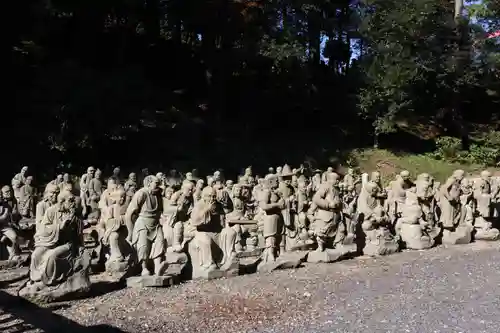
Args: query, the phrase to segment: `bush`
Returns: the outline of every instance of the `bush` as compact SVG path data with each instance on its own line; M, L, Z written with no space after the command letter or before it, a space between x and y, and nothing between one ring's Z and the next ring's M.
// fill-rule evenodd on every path
M487 166L496 166L500 157L500 148L496 148L500 146L500 132L492 131L477 139L477 142L471 145L469 151L465 151L460 148L462 148L460 139L446 136L438 138L436 141L436 149L433 153L429 154L432 158L457 163L466 163L477 164Z

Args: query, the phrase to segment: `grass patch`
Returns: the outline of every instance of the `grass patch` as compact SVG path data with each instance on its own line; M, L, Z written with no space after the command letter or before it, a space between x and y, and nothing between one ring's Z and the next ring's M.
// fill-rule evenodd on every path
M357 167L362 172L380 171L382 175L384 183L387 183L395 178L396 175L403 170L408 170L413 177L425 172L431 174L437 181L444 182L452 173L455 169L462 169L470 175L475 175L485 168L481 165L450 163L445 161L437 160L427 156L393 152L387 150L377 149L366 149L364 150L354 150L349 155L347 161L350 166Z

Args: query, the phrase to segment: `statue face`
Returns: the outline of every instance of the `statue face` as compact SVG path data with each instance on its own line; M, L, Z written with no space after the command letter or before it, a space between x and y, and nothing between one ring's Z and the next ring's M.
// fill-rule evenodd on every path
M120 168L116 167L118 168L114 168L113 173L114 176L118 176L120 172Z
M59 193L59 190L56 188L52 188L47 192L47 196L48 200L51 204L53 204L57 203L57 197Z
M92 176L94 175L95 171L95 169L91 167L92 168L88 168L87 173Z
M27 186L28 185L31 185L33 180L33 178L31 177L27 177L25 182Z
M95 172L95 178L100 179L102 175L102 172L99 170Z
M216 192L214 191L204 191L203 196L203 200L207 203L214 203L216 200Z
M57 175L56 179L58 182L62 182L64 180L63 175L59 174L60 175Z
M2 197L7 200L12 198L12 190L11 192L10 188L6 188L2 189Z
M112 178L111 177L108 181L107 185L107 189L110 190L115 190L117 186L116 183L116 181Z
M70 178L69 174L65 173L67 174L64 174L63 179L64 182L70 182Z
M158 178L154 177L149 185L149 190L150 188L151 192L156 193L160 191L161 191L160 184L160 180Z
M28 171L28 167L26 166L22 168L20 173L24 176Z
M234 196L239 197L237 196L241 196L242 190L240 186L236 186L238 187L234 187L233 192Z
M173 194L173 189L169 187L165 189L164 193L164 197L167 199L171 199L171 198Z

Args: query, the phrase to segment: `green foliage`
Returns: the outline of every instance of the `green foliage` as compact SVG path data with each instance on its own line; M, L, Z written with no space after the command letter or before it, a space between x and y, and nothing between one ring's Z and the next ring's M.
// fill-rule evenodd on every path
M436 140L436 150L432 153L428 154L428 156L438 160L441 160L456 163L469 163L487 166L496 166L500 158L500 132L491 131L486 134L475 143L473 143L468 151L463 151L460 139L445 136L441 137Z

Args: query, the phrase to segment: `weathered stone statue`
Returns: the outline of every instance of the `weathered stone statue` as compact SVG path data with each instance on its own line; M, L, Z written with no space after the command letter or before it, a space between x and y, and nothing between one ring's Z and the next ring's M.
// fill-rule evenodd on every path
M193 193L194 184L190 182L184 182L180 190L174 193L172 188L167 188L163 198L163 212L161 217L161 221L163 229L163 233L166 241L167 251L179 253L183 251L184 231L184 225L188 222L194 204Z
M160 222L160 216L163 210L162 204L163 202L160 194L159 181L156 177L149 175L144 180L144 187L137 191L134 195L127 209L124 219L132 221L134 225L132 236L132 244L135 248L137 252L138 260L142 268L141 276L148 276L152 274L150 267L153 260L155 275L162 275L165 268L162 264L164 252L164 237Z
M436 190L434 188L433 180L430 175L426 173L421 173L417 178L415 185L416 194L419 205L420 204L422 211L422 218L428 225L428 233L431 238L435 240L441 232L441 227L437 223L435 218L436 214L435 211L436 205L435 194Z
M313 244L314 242L310 237L309 232L308 232L311 222L308 218L307 213L311 204L312 199L309 195L307 188L308 184L306 178L301 176L298 180L297 185L297 215L295 219L297 232L298 233L297 238L296 246L299 246Z
M362 254L371 256L388 255L399 251L399 244L398 239L394 237L390 230L391 228L391 222L387 214L382 206L378 205L372 210L370 215L366 216L362 224L362 229L366 236L364 249ZM370 189L370 185L368 185L368 189Z
M80 179L80 185L79 183L80 191L80 195L83 211L83 215L86 215L87 204L89 200L90 196L90 194L89 190L91 181L94 177L95 172L95 168L91 166L87 168L87 173L82 175ZM70 183L69 174L66 180L67 183ZM61 189L62 192L65 189ZM64 177L66 177L66 173Z
M42 222L44 216L49 207L53 206L57 203L57 199L60 192L59 187L54 184L48 184L45 190L43 198L40 202L37 203L36 208L36 215L35 219L37 225Z
M410 249L419 250L430 248L434 245L434 229L430 223L424 219L424 215L416 193L416 188L407 189L405 203L401 210L402 214L396 225L396 234L400 236L406 248Z
M461 182L464 178L465 174L463 170L456 170L453 173L441 187L439 193L440 194L439 203L441 213L440 216L440 222L442 223L443 233L442 242L446 244L466 244L471 242L472 236L473 226L465 223L465 215L463 211L460 199L461 193Z
M295 246L298 231L296 227L297 204L296 200L295 191L292 185L292 178L294 174L289 166L285 164L282 169L279 178L278 192L280 192L280 196L284 201L284 207L281 213L284 225L284 232L280 244L280 249L282 252L292 250Z
M406 191L415 185L413 183L410 179L410 174L406 169L398 174L395 180L391 182L390 187L389 195L387 202L387 206L389 215L393 224L397 223L397 221L402 215L402 208L405 204L406 196Z
M202 193L202 199L195 204L191 214L191 218L186 228L186 235L190 240L188 244L188 250L191 260L193 270L192 275L193 279L201 278L208 279L224 276L226 272L232 270L231 275L237 274L237 268L235 273L232 260L235 259L234 252L234 242L227 238L221 236L221 232L226 225L225 220L224 211L221 205L216 199L216 190L212 187L205 187Z
M26 179L28 172L28 166L23 166L19 173L14 176L11 183L14 188L14 181L17 181L19 184L21 186L25 184Z
M356 246L351 244L348 247L343 244L346 236L346 231L345 224L342 218L342 203L338 186L340 178L338 174L333 172L326 175L326 182L321 184L320 188L314 195L312 200L317 208L311 227L316 238L318 249L308 254L308 262L332 262L338 260L345 255L356 251Z
M126 201L127 205L129 204L133 196L137 190L138 188L137 181L137 177L135 173L130 173L128 178L124 185L124 189L126 193Z
M476 212L476 201L474 197L474 189L473 182L465 177L461 182L460 187L461 185L461 191L460 200L462 208L462 214L466 214L464 220L466 224L473 225L475 220Z
M79 293L88 291L90 287L90 281L88 275L90 259L82 246L82 222L76 215L76 199L74 195L66 191L60 193L56 204L48 208L42 221L37 225L35 237L35 249L31 255L30 281L24 289L20 291L20 295L32 298L41 298L47 300L53 300L74 293Z
M10 266L15 265L21 261L20 254L19 241L17 229L17 224L20 218L17 209L17 204L12 194L10 187L7 185L2 188L2 196L0 200L0 245L5 247L9 257L0 258L0 260L7 260L6 265L1 266Z
M102 243L109 248L109 256L106 262L106 270L111 273L124 272L128 269L134 258L130 257L132 252L129 243L125 241L130 233L131 236L133 229L132 220L127 220L126 213L127 208L126 201L126 192L122 189L117 189L111 195L111 205L103 215L102 236Z
M474 238L478 240L496 240L500 238L500 231L493 227L494 211L492 202L496 199L497 193L492 192L492 188L491 173L486 170L481 172L481 177L476 184L474 192L474 197L477 203L477 216L474 222L475 233Z
M35 204L36 196L35 189L32 184L33 180L33 177L29 176L25 180L25 184L20 188L19 203L19 211L22 218L32 220L34 221L35 215Z
M202 179L198 179L195 186L193 193L193 196L194 202L201 200L203 188L205 187L205 181ZM188 183L192 184L191 182Z

